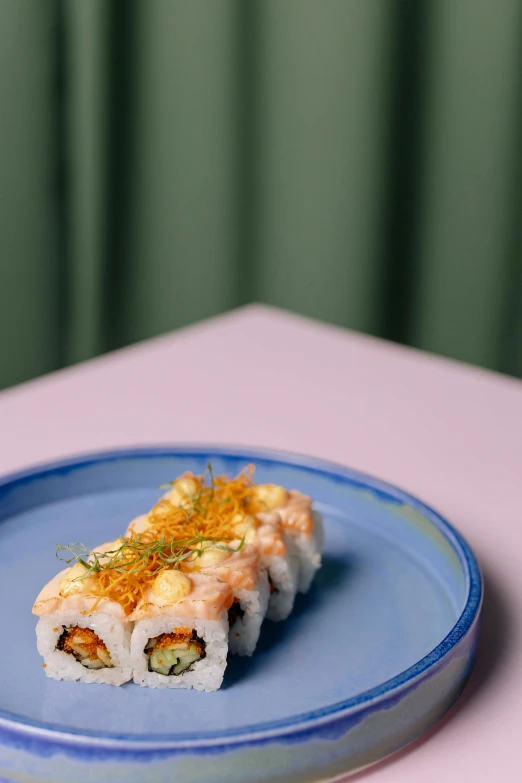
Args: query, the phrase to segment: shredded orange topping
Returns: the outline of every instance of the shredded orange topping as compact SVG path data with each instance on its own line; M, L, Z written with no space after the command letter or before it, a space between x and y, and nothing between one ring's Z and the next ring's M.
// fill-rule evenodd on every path
M160 571L173 566L165 562L165 548L169 556L183 559L195 549L201 549L213 543L201 541L202 538L228 545L230 541L242 539L235 526L247 513L252 514L257 508L253 490L252 476L255 470L254 466L249 466L232 479L220 475L207 484L202 476L196 477L189 473L180 478L190 478L196 483L197 491L183 508L175 506L167 499L160 500L153 508L149 515L149 527L139 535L133 534L123 543L116 554L98 571L91 574L94 578L89 585L89 594L96 596L98 600L93 608L104 598L117 602L127 615L132 612L151 586ZM163 559L153 545L163 539L166 544L163 548ZM150 545L151 553L143 557L144 545ZM187 545L186 541L196 539L195 544Z
M206 484L203 477L192 477L191 473L183 476L193 478L198 488L188 509L178 508L164 498L155 505L149 517L151 524L144 533L132 536L119 547L116 555L104 562L101 570L92 573L88 590L97 600L93 608L104 598L117 602L126 614L130 614L141 600L145 600L146 594L160 571L170 567L164 557L181 558L191 554L191 550L203 547L204 543L197 543L200 538L228 541L238 539L233 520L238 514L243 515L246 504L252 493L252 483L251 478L254 468L250 466L233 479L222 476L216 478L210 485ZM144 556L145 547L161 540L168 542L163 548L161 557L159 552L150 546L151 551ZM195 538L196 543L189 548L184 542Z
M254 497L252 477L256 467L250 465L232 479L225 476L217 476L210 486L205 484L203 477L187 473L180 478L190 478L197 484L197 492L191 498L188 508L177 507L165 498L159 501L153 508L149 515L149 527L139 536L143 542L154 542L162 537L168 540L190 536L194 537L200 535L215 539L230 540L240 538L234 526L247 514L252 514L259 510Z
M99 598L91 610L95 609L102 598L106 598L119 604L127 615L135 609L140 600L145 599L147 590L151 587L159 572L170 567L160 557L159 552L153 552L138 564L136 551L130 541L128 546L123 545L120 551L114 560L111 567L106 567L94 574L94 584L89 584L89 593ZM176 541L169 546L171 556L175 556L183 552L184 547L176 547Z

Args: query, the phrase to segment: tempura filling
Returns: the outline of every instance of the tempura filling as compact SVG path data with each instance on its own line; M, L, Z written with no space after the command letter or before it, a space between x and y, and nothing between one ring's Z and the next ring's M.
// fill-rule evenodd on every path
M170 633L165 633L153 638L149 639L144 649L145 654L148 658L148 671L168 676L172 675L177 676L192 669L195 663L205 657L205 642L196 633L195 629L177 628Z
M56 644L56 649L72 655L84 668L94 669L109 668L114 666L106 646L96 633L90 629L77 626L66 627L62 625L63 631Z
M240 604L239 600L234 600L228 611L228 617L229 627L231 628L234 626L238 619L243 619L245 613Z

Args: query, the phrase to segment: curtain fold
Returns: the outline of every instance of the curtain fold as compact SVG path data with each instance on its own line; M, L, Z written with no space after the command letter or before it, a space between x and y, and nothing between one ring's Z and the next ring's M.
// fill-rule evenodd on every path
M177 2L158 0L153 3L135 3L130 70L129 128L122 128L122 135L130 134L130 177L123 183L115 183L116 198L127 197L127 211L121 223L124 262L114 299L119 304L121 315L116 340L127 342L174 328L236 306L237 231L240 195L237 191L238 110L237 37L240 31L236 17L240 4L234 0ZM120 184L128 188L127 196L121 190Z
M266 0L260 7L258 22L256 136L257 180L256 291L263 300L319 318L364 330L376 331L380 325L378 309L380 274L379 256L386 180L386 136L389 131L388 92L390 88L390 40L392 3L370 0L360 4L334 0L318 6L314 0Z
M110 96L107 74L113 66L111 58L110 17L107 13L105 0L69 0L61 6L64 55L63 63L65 86L62 110L65 131L64 154L68 187L66 208L67 266L67 308L63 334L67 362L77 362L94 356L106 349L104 309L106 277L104 271L110 260L107 256L107 247L109 196L109 152L108 141Z
M63 200L59 145L58 93L58 69L55 55L58 41L58 5L53 1L35 4L29 0L3 0L0 6L0 103L2 113L0 125L0 383L4 386L58 367L63 360L63 348L59 332L62 313L62 250L60 239Z
M424 133L424 178L421 200L422 206L417 278L418 284L411 338L414 343L426 349L490 367L517 371L502 342L511 338L504 330L509 306L522 307L522 301L510 302L508 294L512 276L513 231L520 218L518 167L521 146L522 72L522 8L519 0L439 0L431 5L429 38L426 56L429 75L427 87L428 103Z
M252 301L263 301L491 368L522 376L522 262L519 219L522 196L522 0L162 0L0 0L0 164L0 313L0 387Z

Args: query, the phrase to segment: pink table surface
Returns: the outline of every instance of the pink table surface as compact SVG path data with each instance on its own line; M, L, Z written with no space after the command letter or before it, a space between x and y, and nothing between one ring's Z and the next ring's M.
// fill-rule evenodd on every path
M123 445L204 442L272 447L328 458L385 478L422 497L453 521L468 538L482 565L486 581L483 631L476 669L461 700L430 734L392 759L354 777L382 783L438 783L442 780L515 781L522 758L520 732L522 721L522 519L520 497L522 485L522 384L515 380L294 316L271 308L255 305L7 390L0 394L0 473L69 454Z

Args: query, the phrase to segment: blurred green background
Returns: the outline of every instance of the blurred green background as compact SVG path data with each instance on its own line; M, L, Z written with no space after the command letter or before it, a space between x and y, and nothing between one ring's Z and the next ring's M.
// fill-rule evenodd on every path
M516 375L522 375L522 0L44 0L0 0L0 386L5 386L251 301L262 301Z

